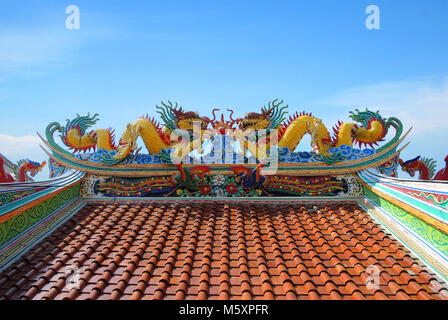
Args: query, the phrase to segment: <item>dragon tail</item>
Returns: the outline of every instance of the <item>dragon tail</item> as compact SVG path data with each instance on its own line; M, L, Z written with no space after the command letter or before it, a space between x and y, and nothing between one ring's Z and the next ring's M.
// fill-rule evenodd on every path
M352 128L353 134L353 141L361 147L364 145L368 145L371 147L378 144L378 142L384 141L384 137L385 137L388 131L389 125L386 119L382 117L379 113L379 111L375 112L371 111L366 108L365 111L360 111L357 109L353 112L352 110L350 113L350 117L355 121L361 123L361 127L357 124L353 124Z
M87 129L95 124L98 120L98 114L92 115L91 117L89 113L87 116L80 116L78 113L76 118L72 120L67 120L67 124L62 130L61 139L64 144L75 152L87 151L91 149L95 149L97 140L94 132L88 134Z

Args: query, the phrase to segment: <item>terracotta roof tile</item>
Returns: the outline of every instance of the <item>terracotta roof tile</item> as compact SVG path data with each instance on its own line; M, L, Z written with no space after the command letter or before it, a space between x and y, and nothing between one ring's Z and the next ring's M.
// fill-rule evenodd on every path
M156 202L128 203L91 203L0 275L0 299L238 299L448 299L447 287L402 245L382 231L369 215L354 204L320 205L317 211L310 206L289 204L281 205L220 202L198 203L183 201L165 205Z

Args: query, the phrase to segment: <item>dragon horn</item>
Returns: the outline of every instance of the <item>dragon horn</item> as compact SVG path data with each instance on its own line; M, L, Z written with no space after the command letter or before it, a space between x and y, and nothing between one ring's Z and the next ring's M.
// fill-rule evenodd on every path
M172 106L166 106L177 116L181 114L181 112L178 112L180 111L176 109L171 107Z
M233 115L234 111L235 110L229 109L226 110L230 112L229 119L230 117L231 121L235 122L237 120L233 119Z
M181 106L178 108L178 104L176 102L176 107L173 108L172 102L171 104L170 102L170 106L164 105L168 108L174 113L176 117L180 116L180 115L184 114L183 109Z
M215 122L216 118L216 116L215 112L221 110L219 108L215 108L212 110L213 118L211 121L211 122Z
M272 105L269 109L265 110L262 110L262 113L265 115L269 115L276 106L277 105Z

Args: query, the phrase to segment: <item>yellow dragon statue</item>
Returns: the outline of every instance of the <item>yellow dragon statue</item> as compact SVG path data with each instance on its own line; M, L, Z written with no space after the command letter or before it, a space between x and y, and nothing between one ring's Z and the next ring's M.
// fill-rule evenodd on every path
M159 122L147 116L142 117L127 126L119 141L118 146L114 144L114 131L111 129L98 129L88 132L86 130L98 121L98 114L85 116L78 116L73 120L67 120L67 125L60 129L62 142L75 152L84 152L93 149L101 149L114 152L112 156L107 154L101 159L103 164L112 165L120 163L128 156L136 151L137 147L137 138L141 137L147 149L150 154L158 154L162 149L173 148L175 156L180 159L192 150L196 149L200 150L204 139L207 135L207 127L210 121L207 117L201 117L195 112L189 111L185 112L176 102L174 106L169 100L167 105L162 101L162 106L156 106L159 114L164 124L162 127ZM199 126L195 131L195 125Z
M251 112L246 114L244 118L237 119L239 129L233 133L233 137L240 142L243 152L247 149L260 160L268 158L268 152L272 146L277 145L281 148L286 147L293 152L306 133L311 136L313 150L320 154L323 158L330 157L329 149L343 145L352 146L356 141L360 146L364 144L372 146L383 140L387 133L390 125L401 131L401 122L395 118L383 119L378 112L373 112L368 110L351 112L350 117L361 124L339 121L333 129L335 133L332 137L320 118L316 118L310 113L296 113L286 120L286 113L287 105L282 106L283 102L276 99L261 109L261 113ZM260 135L260 130L266 132ZM275 137L273 132L277 133Z
M391 125L397 130L395 139L400 136L402 129L401 122L396 118L382 118L378 111L374 112L368 110L351 112L350 116L356 123L339 121L333 129L334 132L332 136L321 120L315 117L310 113L296 113L287 119L286 115L288 106L276 99L261 109L260 113L250 112L243 118L232 120L228 127L230 136L239 142L243 155L248 149L259 161L266 161L269 157L269 151L273 145L282 149L287 148L293 152L307 133L311 136L313 151L319 154L323 161L329 164L344 160L344 156L333 151L344 145L352 148L354 143L373 146L384 139ZM128 124L117 145L114 142L114 133L112 129L98 129L88 132L86 131L98 121L97 115L78 116L73 120L67 120L67 124L63 127L56 123L51 123L47 128L47 136L51 141L52 133L57 129L61 134L61 139L65 145L77 152L93 149L100 149L108 151L102 154L100 160L103 165L114 165L123 162L128 156L138 152L137 147L137 139L141 137L149 153L156 154L166 163L180 163L182 158L194 150L201 152L204 140L216 134L222 134L219 123L206 117L201 117L195 112L183 110L177 103L173 105L169 100L167 104L162 101L161 106L155 106L162 121L163 126L153 118L141 117L133 123ZM213 127L212 131L207 130L209 123ZM233 123L238 124L238 128L233 128Z

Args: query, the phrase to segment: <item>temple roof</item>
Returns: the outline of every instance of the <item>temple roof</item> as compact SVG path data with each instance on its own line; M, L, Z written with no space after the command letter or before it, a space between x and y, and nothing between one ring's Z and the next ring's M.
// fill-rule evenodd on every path
M249 299L448 299L446 284L354 202L337 202L308 205L296 203L255 203L231 201L214 201L198 202L184 200L170 203L144 202L136 203L92 202L0 274L0 299ZM79 275L78 287L71 281Z

